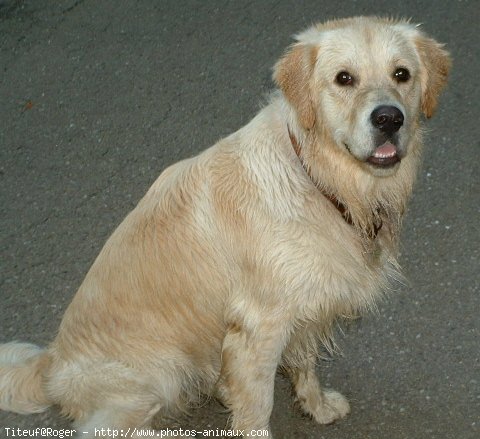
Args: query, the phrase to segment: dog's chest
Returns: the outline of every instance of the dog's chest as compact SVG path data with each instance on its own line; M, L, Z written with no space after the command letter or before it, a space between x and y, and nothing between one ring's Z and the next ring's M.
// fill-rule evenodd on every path
M276 226L263 241L265 248L264 262L271 271L271 277L274 288L288 301L309 313L317 313L326 310L335 314L351 314L372 304L376 296L387 286L390 267L387 261L387 255L380 242L373 243L371 252L365 252L361 242L349 225L331 228L321 227L312 227L305 224L298 223Z

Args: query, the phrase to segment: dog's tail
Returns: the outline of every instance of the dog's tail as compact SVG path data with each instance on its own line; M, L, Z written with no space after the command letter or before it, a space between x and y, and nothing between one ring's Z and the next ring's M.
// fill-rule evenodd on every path
M48 352L32 344L12 342L0 345L0 409L14 412L22 414L37 413L44 411L51 405L46 396L44 389L44 375L49 366L50 362Z

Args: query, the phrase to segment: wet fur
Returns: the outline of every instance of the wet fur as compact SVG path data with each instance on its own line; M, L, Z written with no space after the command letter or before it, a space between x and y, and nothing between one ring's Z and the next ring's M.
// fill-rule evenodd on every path
M328 343L335 320L367 310L398 274L396 247L402 216L411 191L421 152L421 111L431 117L451 64L442 46L425 36L412 24L374 18L357 18L316 25L303 33L275 66L274 78L279 88L270 101L249 124L192 159L185 160L165 170L105 244L67 310L56 338L45 351L28 344L0 344L0 408L24 413L39 412L54 403L83 430L94 427L149 427L153 416L181 409L202 394L215 394L232 410L232 427L242 429L269 428L275 372L280 364L290 374L300 406L320 423L329 423L349 413L348 401L336 391L323 391L314 372L319 342ZM351 154L336 140L337 133L354 138L363 129L359 115L385 98L398 101L409 116L404 128L407 152L398 168L380 175L355 156L370 147L367 143ZM396 90L388 71L377 72L381 77L371 79L367 64L354 60L362 86L356 89L336 91L325 71L343 67L334 65L344 49L329 46L328 35L332 32L357 34L355 50L366 51L382 66L390 50L372 47L381 35L413 65L410 89ZM354 226L348 224L322 192L332 194L347 206ZM312 175L308 177L293 149L287 131L291 129L302 148L302 159ZM380 218L384 225L373 240L372 228ZM335 129L329 121L342 124Z

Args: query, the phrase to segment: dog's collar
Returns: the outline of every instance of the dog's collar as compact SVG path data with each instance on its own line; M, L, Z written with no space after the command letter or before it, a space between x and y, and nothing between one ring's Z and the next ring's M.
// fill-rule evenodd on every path
M297 140L295 136L287 125L288 134L293 148L305 172L318 190L337 210L341 215L345 222L353 227L353 222L350 214L346 205L339 200L335 195L329 193L322 189L311 173L308 166L305 163L302 157L301 152L301 147ZM374 224L373 230L370 234L371 239L375 239L383 224L384 223L380 220L378 224Z
M308 167L305 163L302 157L301 152L301 147L293 133L291 132L289 127L287 126L289 137L293 148L305 172L313 183L317 188L322 195L331 202L334 207L339 211L343 218L349 225L353 225L352 220L347 208L343 203L338 200L336 196L325 191L321 188L312 175Z

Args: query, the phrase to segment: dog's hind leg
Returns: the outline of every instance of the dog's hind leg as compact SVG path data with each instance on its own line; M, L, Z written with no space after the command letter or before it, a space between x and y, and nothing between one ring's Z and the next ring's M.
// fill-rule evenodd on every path
M290 377L292 381L296 395L296 398L304 412L312 416L319 424L328 424L332 423L336 420L345 417L350 411L350 407L346 398L338 392L329 389L324 391L320 385L315 369L317 357L317 351L315 343L311 338L312 343L304 342L309 338L307 333L304 337L293 337L287 349L284 354L283 365Z
M151 427L152 419L161 408L160 403L154 403L145 401L133 400L120 400L114 401L106 407L97 409L85 415L74 423L77 436L78 439L91 439L99 437L121 437L136 438L148 436L155 436Z
M168 412L178 405L181 386L180 381L172 378L172 374L159 367L155 376L143 369L135 368L116 361L101 361L91 362L77 355L74 361L67 362L53 355L56 359L49 378L47 391L51 398L61 409L63 414L73 419L78 439L88 439L98 437L140 437L151 436L151 426L153 417L159 412ZM144 434L136 434L143 429L150 430ZM115 435L107 429L119 433Z

